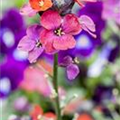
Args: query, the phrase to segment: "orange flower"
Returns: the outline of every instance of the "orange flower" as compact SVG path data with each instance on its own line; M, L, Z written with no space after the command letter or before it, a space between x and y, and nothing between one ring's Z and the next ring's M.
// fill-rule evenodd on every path
M53 5L51 0L29 0L30 4L32 8L38 11L44 11L50 8L51 6L52 8L52 4Z
M93 120L93 119L89 114L85 113L84 113L80 115L79 116L77 119L78 120Z
M54 113L50 112L44 114L42 109L39 105L35 105L32 112L30 114L32 118L32 120L49 120L50 118L54 120L56 120L56 115Z

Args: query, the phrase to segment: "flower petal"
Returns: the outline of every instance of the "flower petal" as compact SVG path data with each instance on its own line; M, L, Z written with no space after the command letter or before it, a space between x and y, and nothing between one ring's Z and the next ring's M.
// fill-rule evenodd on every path
M60 66L67 67L69 65L73 63L72 57L70 56L65 56L60 64Z
M54 40L53 47L57 50L66 50L70 48L70 49L75 47L76 43L76 42L72 35L64 34L66 35L64 35L60 37L56 37Z
M41 41L41 42L45 47L45 49L46 53L51 54L55 53L56 52L58 51L54 49L56 48L53 47L53 42L55 38L55 36L52 31L49 31L44 29L41 33L40 35Z
M40 25L36 24L32 25L27 28L27 34L30 38L35 40L39 40L40 33L42 29L42 27Z
M29 52L28 59L30 62L31 63L36 62L36 59L43 53L44 49L44 47L37 48L37 46L35 49Z
M41 17L41 25L45 28L49 30L58 28L60 26L62 19L58 12L56 11L49 10L45 12L44 12L42 16Z
M35 45L35 41L30 39L28 36L24 36L20 41L17 47L18 49L24 51L28 52L32 50L33 49Z
M32 17L36 15L37 11L31 8L30 4L28 3L29 4L25 4L20 10L20 14L23 15L27 16Z
M95 32L95 25L92 19L89 17L85 15L82 15L79 19L80 23L80 25L81 23L83 30L85 25L90 31Z
M72 80L76 78L80 71L79 72L79 67L75 64L69 64L71 65L67 66L67 76L69 80Z
M96 38L96 35L93 33L92 32L95 32L96 29L95 29L95 25L91 18L85 15L83 15L79 18L79 21L81 25L83 30L87 31L91 36L93 36L94 38ZM91 31L93 31L91 32Z
M67 14L63 19L62 27L63 27L64 32L70 34L75 35L79 33L80 33L80 32L82 29L79 22L77 17L73 14Z
M43 111L41 107L39 105L35 105L33 109L30 114L32 118L32 120L37 120L39 115L43 115Z

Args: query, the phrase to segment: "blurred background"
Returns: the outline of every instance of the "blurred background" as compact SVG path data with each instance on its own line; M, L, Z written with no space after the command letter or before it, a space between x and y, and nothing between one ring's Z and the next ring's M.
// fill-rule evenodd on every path
M63 114L64 112L63 120L77 120L75 117L78 115L80 119L78 120L120 120L120 0L103 0L93 3L87 2L84 8L80 8L76 3L72 12L79 16L84 14L89 16L95 22L96 28L96 33L97 37L96 39L92 37L86 32L82 31L79 35L75 36L77 43L76 48L66 51L61 51L59 54L59 60L61 60L64 56L69 55L79 60L79 67L80 71L79 75L76 80L70 81L67 79L65 69L60 67L58 76L59 80L59 91L61 102L61 107L63 107ZM30 112L33 106L36 104L42 107L44 112L49 112L47 111L55 112L52 104L52 96L54 95L54 91L51 85L51 79L46 73L46 71L52 74L52 69L53 57L49 55L43 54L40 58L36 64L30 64L27 59L27 53L17 50L17 45L20 40L26 33L26 28L30 25L35 23L39 23L39 14L32 18L28 17L24 17L20 15L19 10L28 0L10 0L10 2L7 0L2 0L2 10L0 14L0 68L1 68L0 73L0 120L31 120Z

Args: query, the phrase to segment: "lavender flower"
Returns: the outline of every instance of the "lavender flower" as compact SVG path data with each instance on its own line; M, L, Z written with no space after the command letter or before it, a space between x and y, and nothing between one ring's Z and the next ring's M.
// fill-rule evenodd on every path
M22 112L28 111L30 107L30 106L26 97L22 96L20 98L19 96L16 100L15 98L14 105L15 110Z
M75 58L73 61L72 57L68 56L66 56L65 58L64 56L62 63L61 61L60 66L65 67L66 67L67 76L69 80L72 80L76 78L80 71L79 72L79 67L75 64L78 62Z
M23 37L20 41L18 45L18 49L21 50L28 52L28 59L30 62L31 63L35 62L37 58L41 55L44 50L44 46L40 43L40 39L39 35L41 31L42 28L38 25L36 24L31 26L27 29L27 35Z
M108 20L114 20L119 26L120 24L120 1L118 0L103 0L103 10L102 15L103 19Z

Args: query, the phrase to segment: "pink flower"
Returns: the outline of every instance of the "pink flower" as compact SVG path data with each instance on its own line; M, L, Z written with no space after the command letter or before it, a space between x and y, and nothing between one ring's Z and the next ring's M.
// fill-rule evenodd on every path
M32 17L36 15L38 11L33 9L29 3L27 4L25 4L20 10L20 14L26 16Z
M81 30L82 30L77 17L73 14L68 14L62 18L59 14L58 12L50 10L49 10L45 12L44 12L42 16L41 17L41 24L44 28L45 29L41 32L40 36L41 34L41 43L44 44L45 44L45 51L48 53L53 53L60 50L66 50L72 48L74 48L76 44L76 42L73 36L74 35L78 34Z
M120 24L120 0L103 0L103 8L102 15L103 19L110 21L111 20L115 21L119 26Z
M40 69L36 67L29 67L25 70L24 74L24 78L20 85L21 88L29 92L36 92L36 91L45 96L49 96L51 93L51 88L48 81L49 81L47 77L46 78L46 73Z
M42 54L44 50L44 46L41 44L39 36L40 33L42 28L38 25L37 24L30 26L27 30L27 35L23 37L20 41L18 45L18 49L23 51L28 52L28 59L30 62L31 63L36 62L36 59Z
M43 60L39 60L41 61L38 61L35 67L30 67L26 68L25 73L24 71L24 76L23 80L20 85L20 89L21 88L29 92L36 92L36 91L46 97L55 97L56 93L55 94L54 88L51 82L47 73L52 76L53 73L51 64L50 64ZM59 87L58 90L60 98L61 99L63 99L65 97L66 93L67 92L63 89L65 88Z

